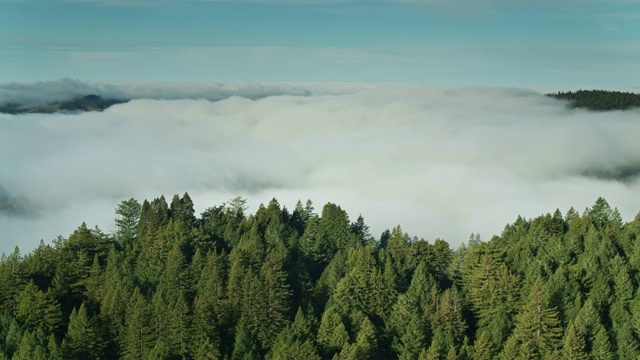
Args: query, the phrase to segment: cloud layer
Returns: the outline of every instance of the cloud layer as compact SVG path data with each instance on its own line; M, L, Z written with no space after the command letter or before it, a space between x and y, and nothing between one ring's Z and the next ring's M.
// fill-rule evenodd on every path
M69 233L83 221L110 231L114 208L120 200L190 192L198 210L224 202L236 194L248 197L252 208L275 197L291 208L297 199L312 199L318 209L327 201L339 203L355 218L360 212L376 234L399 223L411 234L431 240L440 236L454 245L466 240L471 232L480 232L486 240L520 215L528 217L573 206L580 210L592 204L598 196L605 196L629 221L640 209L635 201L640 193L640 130L639 111L598 113L567 109L566 105L532 90L505 88L439 88L404 85L266 85L182 84L178 85L92 84L68 81L64 90L51 89L52 83L0 85L0 101L27 99L39 101L54 94L91 92L139 99L107 109L101 113L0 116L0 198L26 205L0 208L1 251L11 251L16 244L28 252L41 238L47 241Z

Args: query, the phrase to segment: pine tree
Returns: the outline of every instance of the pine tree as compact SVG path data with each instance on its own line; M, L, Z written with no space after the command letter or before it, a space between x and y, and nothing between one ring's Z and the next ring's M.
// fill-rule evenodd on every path
M622 323L616 327L615 331L617 347L617 358L619 359L626 360L637 359L639 352L639 347L638 340L633 332L630 325L627 323Z
M586 348L585 341L583 337L583 331L577 330L574 322L571 322L568 327L565 333L563 344L562 353L562 358L569 360L587 360L589 357Z
M405 330L401 333L397 347L397 351L400 359L403 360L415 359L425 347L426 343L425 328L423 323L418 316L412 316L409 323L406 324Z
M126 318L126 332L124 342L124 358L129 359L145 359L155 340L151 331L150 323L151 317L151 313L147 306L147 302L140 292L138 288L136 288L127 305Z
M141 212L142 208L139 202L133 198L121 202L116 209L115 214L116 212L115 224L117 228L116 239L123 244L132 244L137 239L138 233L138 224L140 220Z
M457 354L456 349L454 346L450 346L446 356L446 360L455 360L458 358Z
M12 355L18 348L22 340L24 333L23 329L21 327L18 323L14 317L9 326L4 340L4 344L5 350L8 355Z
M175 301L182 295L184 295L189 283L188 270L185 257L178 243L172 246L172 247L167 256L164 271L160 279L158 290L164 298L171 302Z
M350 342L349 336L341 315L333 307L329 307L323 314L318 331L317 337L317 341L324 353L330 357L335 353L340 351L344 346Z
M65 345L62 350L65 358L95 358L99 357L103 350L102 343L94 322L88 316L84 302L78 310L74 308L69 318L69 323L65 340Z
M543 286L542 278L537 279L531 291L528 300L521 313L517 316L515 329L513 334L520 345L520 353L532 358L543 358L548 354L552 353L559 345L561 327L558 317L557 311L549 306L546 292Z
M489 336L486 331L481 331L478 337L475 341L473 347L473 359L480 360L488 360L493 359L493 348Z
M580 324L582 329L587 349L591 349L595 338L599 330L603 327L600 315L597 309L595 308L591 299L587 299L582 307L578 313L575 322Z
M251 330L245 318L243 316L236 326L235 337L235 343L231 359L234 360L250 360L260 358L259 346L256 339Z
M598 331L595 336L592 347L591 354L592 359L597 360L611 360L617 357L616 356L612 349L610 339L604 327L600 327Z
M63 359L63 355L61 350L54 335L55 334L51 334L48 339L47 346L48 353L49 355L49 359L56 360L61 360Z
M19 360L36 360L35 352L37 345L36 341L31 331L25 331L16 352L13 355L12 359ZM41 358L37 360L45 360Z
M301 308L299 308L293 322L280 332L273 344L268 358L274 359L289 359L293 360L298 359L319 359L318 351L315 345L314 337L316 329L316 322L312 315L305 315Z
M41 326L46 332L52 332L57 330L61 323L61 313L60 306L50 291L44 293L38 289L34 282L30 281L24 288L18 297L17 310L16 318L22 322L26 328L33 330Z
M187 357L188 350L191 346L190 319L188 306L183 296L180 296L171 307L168 312L167 321L167 334L165 341L175 357L183 358Z
M16 306L16 298L19 291L25 283L25 276L22 264L22 257L19 248L16 246L11 254L7 257L3 252L0 264L0 312L13 312Z
M275 338L289 322L288 317L291 311L290 304L291 291L286 280L287 274L282 268L282 259L277 252L273 251L268 254L260 271L260 278L264 288L264 292L261 296L265 304L264 310L261 321L259 325L259 331L258 335L263 345L267 348L271 345Z
M378 347L375 326L366 316L361 324L356 340L351 349L350 358L357 359L376 359L377 347Z
M84 282L85 288L85 294L86 302L91 305L90 308L98 308L99 305L102 299L103 289L103 285L105 281L99 259L98 254L95 254L93 259L88 278L86 278Z
M215 251L211 251L207 255L205 264L198 282L196 295L193 304L193 314L192 319L195 353L206 353L208 357L215 356L220 356L220 350L223 340L230 346L232 345L233 335L222 331L223 327L231 320L231 312L226 294L225 281L226 283L226 262L222 255L218 255Z
M108 257L107 264L104 275L104 283L101 298L99 318L101 324L105 326L110 339L107 349L111 349L111 356L116 356L121 350L126 331L125 320L126 315L127 303L130 293L128 290L127 279L131 280L131 277L125 277L124 273L119 269L121 261L116 253L112 252Z
M462 301L456 287L444 291L440 299L437 310L435 314L433 325L434 329L439 329L447 340L449 346L461 344L465 332L467 327L463 316Z

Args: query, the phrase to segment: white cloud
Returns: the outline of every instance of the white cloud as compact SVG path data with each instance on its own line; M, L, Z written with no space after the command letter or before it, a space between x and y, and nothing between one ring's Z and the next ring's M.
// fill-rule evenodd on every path
M42 98L61 89L69 93L93 90L171 100L136 100L110 108L103 113L0 116L0 186L9 196L26 201L40 210L34 218L0 216L3 238L1 251L10 251L16 243L28 251L43 237L46 241L69 233L83 221L109 229L113 210L119 201L132 196L140 199L189 191L199 210L222 203L237 194L248 197L253 207L274 197L291 208L297 199L313 199L318 210L327 200L342 204L354 218L361 212L377 237L382 230L400 224L411 234L431 240L439 236L456 246L472 232L480 232L486 240L520 215L530 217L559 208L565 212L571 205L581 210L603 195L630 220L637 212L640 178L621 180L586 177L585 173L596 171L612 174L622 167L640 169L639 111L603 113L568 110L563 104L531 90L507 88L440 88L408 85L172 84L64 84L41 83L19 90ZM209 97L219 101L181 99ZM8 88L17 88L1 84L0 95Z

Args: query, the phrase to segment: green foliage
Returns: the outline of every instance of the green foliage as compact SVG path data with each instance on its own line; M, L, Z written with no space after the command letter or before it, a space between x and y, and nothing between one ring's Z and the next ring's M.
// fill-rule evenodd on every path
M531 219L518 218L499 235L484 243L475 235L455 252L440 238L432 243L408 236L400 226L384 232L378 242L372 240L362 217L351 223L345 211L335 204L325 204L321 214L314 214L311 202L297 204L292 214L275 200L248 215L245 200L237 197L196 217L190 195L174 196L168 205L163 196L140 204L132 198L117 205L116 233L112 236L82 224L67 239L60 237L51 246L44 243L25 257L17 250L0 258L0 358L33 359L100 358L148 359L367 359L388 358L411 359L534 359L538 358L595 359L637 359L640 328L640 298L638 289L640 216L625 225L616 211L601 197L581 215L573 209L564 216L558 211Z
M138 223L140 219L141 207L140 203L136 200L132 198L121 202L116 209L116 213L115 224L117 228L116 239L122 243L128 244L133 242L137 238L138 232Z
M547 297L549 296L544 288L542 279L538 278L532 288L529 297L522 310L517 317L514 331L512 336L517 345L520 355L529 358L543 358L553 352L558 347L562 329L558 317L557 309L550 307Z
M591 353L592 358L595 360L610 360L616 358L614 351L613 353L611 342L606 330L602 326L598 331L593 342Z
M78 310L74 309L69 318L69 322L67 331L62 349L65 358L98 358L102 354L103 348L102 340L99 335L96 324L87 314L86 308L83 303Z
M635 107L640 107L640 94L616 91L598 90L579 90L574 92L570 91L547 94L547 96L570 101L570 106L574 108L585 108L591 110L599 111L626 110Z

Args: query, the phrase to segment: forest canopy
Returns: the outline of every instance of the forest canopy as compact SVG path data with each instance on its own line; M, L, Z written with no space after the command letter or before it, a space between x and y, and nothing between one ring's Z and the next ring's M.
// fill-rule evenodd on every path
M67 238L60 237L51 244L42 243L32 252L23 256L18 249L0 259L0 359L135 359L150 358L173 359L554 359L636 359L640 353L640 297L638 293L638 273L640 269L640 216L625 224L617 211L601 198L581 214L572 208L563 214L559 210L531 219L519 218L487 242L472 234L467 243L454 250L441 238L430 242L407 235L399 225L375 238L361 216L353 222L339 205L328 203L317 212L311 201L299 202L291 212L274 200L249 215L243 198L237 198L196 215L188 193L168 201L162 196L150 201L125 200L116 207L115 235L82 224Z
M546 94L547 96L555 98L569 101L570 107L575 108L584 108L589 110L598 111L628 110L636 107L640 107L640 94L628 92L600 90L579 90L577 91L564 91Z

